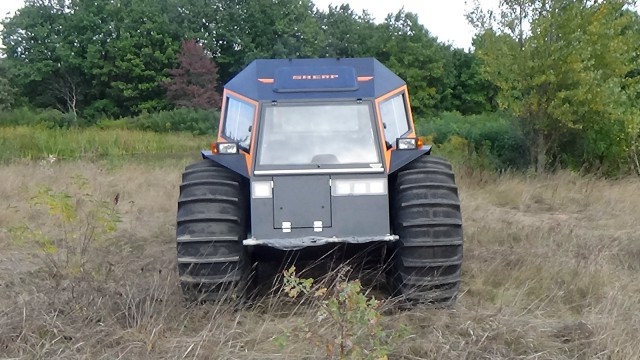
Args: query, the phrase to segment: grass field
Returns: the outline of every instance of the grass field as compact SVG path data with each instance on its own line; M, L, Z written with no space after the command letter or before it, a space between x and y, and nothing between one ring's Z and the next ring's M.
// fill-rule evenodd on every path
M274 296L265 297L254 308L235 311L221 304L190 305L182 302L175 273L174 225L180 173L184 164L194 157L149 164L142 162L113 164L82 161L12 163L0 166L0 358L69 359L276 359L325 358L325 351L310 339L290 341L283 347L278 345L283 333L303 324L325 331L312 304L303 307ZM409 333L394 342L388 358L396 359L637 359L640 349L640 214L640 181L636 179L609 181L563 173L527 179L524 175L496 175L467 171L458 173L465 227L465 257L461 297L452 309L418 308L400 312L387 303L381 325L392 331L404 325ZM72 256L61 249L44 254L36 250L41 243L15 238L15 229L23 225L42 230L55 240L69 234L89 234L97 228L81 221L77 232L51 220L55 218L28 202L43 186L72 195L70 201L84 210L100 199L105 208L117 210L121 217L118 229L96 239L95 244ZM82 191L73 190L79 174L87 181ZM63 260L79 260L74 267Z
M84 129L52 129L33 127L1 127L0 132L0 162L4 163L18 159L43 159L53 156L60 159L83 159L87 160L104 158L115 159L122 156L149 154L177 154L193 153L205 148L209 148L212 138L208 136L195 136L185 133L159 133L131 130L90 128Z

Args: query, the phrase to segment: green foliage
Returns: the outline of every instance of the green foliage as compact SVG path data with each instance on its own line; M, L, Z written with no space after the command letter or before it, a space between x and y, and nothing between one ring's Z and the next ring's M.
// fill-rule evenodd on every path
M246 47L245 58L246 63L254 59L263 58L315 57L320 53L324 37L319 25L318 19L313 15L314 5L311 0L279 0L275 2L271 0L251 0L244 3L242 8L248 22L238 21L239 24L244 23L248 37L244 39Z
M87 128L89 129L49 129L38 127L7 127L0 130L0 162L5 162L17 159L41 159L53 156L64 159L112 157L140 154L163 154L190 153L197 154L201 149L208 148L211 140L211 136L196 136L189 134L162 134L133 130Z
M484 74L500 88L498 99L500 106L522 118L530 136L529 141L536 154L536 166L540 172L550 165L569 165L573 167L602 168L608 172L619 172L630 148L628 135L640 121L638 106L638 80L629 76L638 64L636 54L640 40L638 15L624 9L631 1L616 0L597 2L590 1L580 2L527 0L529 1L502 1L498 18L494 19L479 10L472 14L471 19L483 31L476 40L477 52L484 62ZM523 26L529 22L531 26L529 31Z
M224 83L255 58L375 56L407 80L417 113L459 110L464 113L478 113L491 107L485 84L478 77L478 69L473 65L475 54L455 52L450 46L441 45L419 22L416 15L402 11L390 16L381 24L375 24L368 13L356 14L347 4L320 12L310 0L299 1L295 0L213 0L135 0L100 1L78 0L27 0L23 8L3 22L2 39L6 47L6 64L19 96L26 98L29 104L41 108L55 108L91 123L100 118L117 118L170 109L162 86L177 63L180 44L186 39L196 39L213 58L218 67L220 83Z
M189 0L190 15L183 17L186 25L194 31L192 38L203 39L203 44L211 53L216 54L215 61L219 68L220 80L225 83L252 60L259 58L288 58L319 57L325 50L323 46L325 38L318 19L315 15L315 7L311 0L251 0L215 1L215 6L204 0ZM199 27L194 29L193 23ZM206 19L204 24L202 19Z
M380 322L381 316L381 302L364 294L359 280L351 281L340 280L332 288L320 287L313 288L313 278L301 279L296 274L294 265L289 269L284 271L284 290L293 300L300 295L306 295L319 300L318 303L320 308L317 314L316 324L300 324L297 328L288 330L274 341L283 348L289 339L294 339L307 342L312 346L326 352L327 357L332 358L336 356L342 359L387 359L392 350L395 342L406 335L407 329L395 332L385 330Z
M472 172L478 170L496 171L494 159L485 146L477 147L472 144L469 140L457 135L453 135L447 139L444 143L434 143L434 147L433 152L445 157L460 170L468 172Z
M219 116L218 110L206 110L181 108L173 110L150 113L144 112L137 116L115 119L103 118L95 122L98 129L125 129L151 131L160 133L173 132L186 132L196 135L216 135ZM47 109L47 110L22 107L10 111L0 112L0 127L31 126L52 129L67 129L79 127L92 127L95 123L82 118L74 118L73 114L69 114L56 110Z
M15 242L36 246L39 255L47 269L50 278L62 279L89 274L93 277L106 273L90 262L91 255L96 248L108 248L113 233L117 230L117 226L120 221L120 216L111 203L93 196L87 179L80 176L71 176L72 181L62 190L55 190L45 186L41 187L30 200L32 215L47 218L45 225L39 226L26 223L9 230Z
M11 110L15 103L16 92L15 88L11 84L10 79L8 76L8 71L5 58L0 58L0 112Z
M283 272L284 289L288 296L295 299L298 295L303 294L308 294L311 290L312 285L314 280L312 278L306 279L302 279L297 276L295 272L296 270L295 266L293 266L288 269L285 269Z
M478 30L473 53L441 43L420 23L416 14L400 10L377 25L368 13L358 14L347 5L332 6L326 11L319 11L310 0L158 0L26 0L22 9L2 22L1 36L7 57L0 60L0 126L36 124L54 129L100 124L100 128L139 129L158 131L186 131L196 134L215 134L215 121L202 112L172 111L162 87L177 64L181 42L192 38L218 66L220 83L224 83L255 58L375 56L408 82L413 110L418 118L444 113L481 114L499 109L516 115L523 130L503 141L495 139L498 129L466 134L453 133L466 141L475 154L497 168L526 166L520 159L533 160L539 171L557 166L615 173L627 171L630 165L640 174L640 15L630 9L631 0L583 1L503 0L497 13L484 12L478 5L467 15ZM526 139L529 152L522 154L520 134ZM40 109L30 116L24 106ZM494 138L479 139L480 133Z
M171 12L177 10L167 1L136 0L100 1L74 0L27 0L23 8L19 9L15 15L3 21L2 39L6 49L7 63L22 95L28 99L32 105L45 108L50 107L75 114L91 108L92 115L99 111L118 116L138 113L144 110L153 111L168 108L163 99L164 91L159 84L167 78L166 70L174 67L182 33L170 19ZM93 102L103 102L97 107Z
M441 109L445 111L456 111L465 115L486 113L496 110L495 103L495 98L497 94L497 87L482 76L482 62L474 53L468 52L461 49L453 49L450 53L450 60L448 60L447 71L452 72L453 82L450 86L450 97L447 103L441 104Z
M161 84L168 79L168 70L175 67L183 34L170 17L178 11L171 1L142 0L134 1L121 0L106 3L111 22L115 21L116 27L115 32L122 35L111 41L107 41L112 30L105 27L100 35L105 41L95 55L106 53L112 57L105 67L91 69L93 77L99 76L99 80L107 80L98 88L103 91L109 91L106 95L119 106L121 115L136 114L144 111L151 112L167 109L168 105L164 98L165 92ZM94 1L87 1L91 7ZM90 11L93 16L98 11Z
M492 113L479 115L464 116L458 113L444 113L436 117L417 122L417 130L419 134L429 136L430 140L439 148L439 152L444 153L454 161L462 163L472 161L474 165L491 170L524 169L530 165L530 157L528 143L517 119L507 114Z
M15 126L33 126L53 129L54 128L68 128L77 123L71 114L66 114L58 110L52 109L41 109L24 107L20 107L9 111L0 111L0 127Z
M326 41L325 47L326 53L320 55L330 57L353 57L370 56L376 51L373 36L377 31L376 25L371 17L366 11L361 14L356 13L347 3L339 6L330 6L326 12L321 11L317 13Z
M150 131L162 133L167 132L188 132L195 135L217 135L217 128L219 120L219 113L214 110L206 110L183 108L178 109L153 113L144 113L135 117L117 120L121 122L124 120L127 123L127 127L131 129ZM105 125L105 121L98 125Z
M442 97L446 96L451 81L446 70L446 48L438 42L419 21L415 14L401 11L394 15L389 15L375 33L375 44L379 46L375 54L377 58L407 82L411 96L411 106L417 114L429 114L440 109Z

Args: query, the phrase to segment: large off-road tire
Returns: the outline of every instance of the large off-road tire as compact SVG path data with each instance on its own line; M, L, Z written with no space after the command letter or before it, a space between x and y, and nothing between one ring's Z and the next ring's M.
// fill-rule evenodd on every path
M247 282L247 270L250 264L248 256L242 242L247 236L247 187L239 175L209 160L203 160L186 167L182 177L177 214L177 263L180 282L183 293L189 300L239 300Z
M424 154L398 171L392 193L392 205L391 209L395 234L401 238L394 245L391 270L392 287L395 295L400 296L411 303L433 303L449 305L455 302L459 290L463 249L463 238L462 219L458 192L452 167L445 159Z

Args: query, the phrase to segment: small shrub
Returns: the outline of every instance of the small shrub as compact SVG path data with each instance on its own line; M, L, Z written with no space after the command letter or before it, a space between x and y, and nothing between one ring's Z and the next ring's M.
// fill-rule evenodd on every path
M306 295L318 300L319 308L314 323L300 323L297 327L286 332L275 339L276 343L282 347L286 346L287 340L294 338L300 341L309 342L311 346L326 352L327 357L332 358L337 355L341 358L364 359L387 359L392 350L395 342L406 335L406 329L394 332L385 330L380 323L381 315L381 302L364 294L359 280L351 281L340 280L330 288L313 286L314 279L301 279L295 274L296 269L293 265L290 269L284 271L284 290L288 296L294 299L301 295Z

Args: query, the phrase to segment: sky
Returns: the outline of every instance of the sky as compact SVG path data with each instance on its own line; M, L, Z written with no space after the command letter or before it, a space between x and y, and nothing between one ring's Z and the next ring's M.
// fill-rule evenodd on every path
M392 1L386 0L313 0L317 7L325 10L330 4L336 6L347 2L351 8L359 12L365 9L373 16L376 22L382 22L389 13L397 13L402 7L407 12L412 12L418 15L419 22L425 26L431 34L436 36L441 41L465 49L470 49L474 30L464 17L465 11L470 10L473 1L469 0L396 0ZM481 6L485 8L496 8L499 0L480 0Z
M395 13L403 7L405 11L416 13L421 23L434 35L441 41L465 49L470 49L474 30L467 22L464 16L465 11L470 7L472 0L396 0L392 1L386 0L312 0L319 9L326 9L330 4L337 5L348 3L355 11L360 12L365 9L373 16L376 22L382 22L388 13ZM0 18L4 18L7 13L11 13L23 6L23 0L0 0ZM480 0L484 8L497 6L498 0Z

